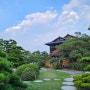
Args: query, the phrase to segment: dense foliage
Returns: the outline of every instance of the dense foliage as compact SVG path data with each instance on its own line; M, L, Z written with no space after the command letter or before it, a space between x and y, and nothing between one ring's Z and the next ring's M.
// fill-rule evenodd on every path
M79 88L81 90L90 90L90 73L85 73L81 75L78 75L74 76L74 80L75 86Z
M86 71L90 71L90 64L88 65L83 69Z
M90 57L82 57L81 60L83 62L90 62Z
M1 47L3 51L7 53L7 59L11 62L13 63L14 67L16 67L16 68L21 65L24 64L30 63L34 63L34 62L39 64L41 66L39 67L45 66L45 60L47 60L49 56L47 52L43 51L44 52L36 51L32 53L31 52L24 49L20 46L18 46L16 41L11 39L10 40L6 40L0 39L0 47Z
M58 46L57 47L58 53L58 57L61 59L68 59L72 62L73 61L74 62L75 60L75 62L79 60L83 57L89 57L90 55L90 37L85 34L82 34L78 35L78 38L74 38L74 39L67 40L67 42L65 42L62 44Z
M7 60L7 55L1 48L0 51L0 90L18 90L23 89L23 90L28 86L22 82L18 76L13 73L12 67L12 63Z
M20 76L22 80L29 81L33 80L37 77L39 73L39 69L38 65L34 64L25 64L20 66L19 66L16 71L16 74Z
M79 62L73 62L71 63L70 64L70 68L76 70L80 70L84 71L87 65L87 64Z
M52 64L52 68L55 69L62 69L62 65L58 62L53 62Z
M28 58L30 54L27 55L27 52L30 52L25 50L20 46L18 46L16 41L11 39L10 40L6 40L0 39L0 47L1 47L3 51L7 53L7 59L11 62L13 63L14 67L16 67L23 64L28 62Z
M36 66L30 64L30 65L25 66L23 69L20 70L23 72L20 72L21 77L17 75L14 73L12 68L18 68L16 67L20 66L24 64L31 63L36 63L41 66L44 66L45 64L45 60L49 59L48 58L48 53L44 51L45 52L34 51L36 52L31 53L31 52L24 49L20 46L18 46L16 41L11 39L10 40L6 40L0 39L0 90L26 90L27 84L24 84L21 80L21 79L24 80L32 80L36 78L39 73L39 69L38 66L34 65Z
M34 62L38 64L40 67L44 67L45 65L45 61L48 60L49 56L49 54L47 52L43 51L44 52L36 51L31 54L29 62L31 63L35 63Z

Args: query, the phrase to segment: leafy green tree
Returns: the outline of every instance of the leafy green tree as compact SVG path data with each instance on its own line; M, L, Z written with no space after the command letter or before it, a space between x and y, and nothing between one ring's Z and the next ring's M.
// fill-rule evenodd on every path
M82 57L81 53L78 52L78 50L72 50L69 55L69 57L72 61L76 61L76 60L81 58Z
M45 61L49 59L49 55L46 51L42 51L44 52L41 52L40 57L39 63L38 61L40 67L44 67L45 65Z
M23 56L25 61L26 59L26 63L29 63L31 56L31 52L26 50L23 50Z
M77 38L80 38L81 36L81 32L76 32L74 33Z
M36 51L32 53L31 52L24 49L20 46L17 46L17 42L15 40L9 39L11 40L6 40L0 39L0 48L2 48L2 50L6 52L8 57L7 59L14 64L14 68L15 67L19 66L23 64L35 62L39 64L40 65L44 65L45 64L45 60L47 60L48 56L49 56L47 52L43 51L45 52Z
M80 32L76 32L74 33L76 37L84 40L84 39L88 39L89 37L87 34L83 33L83 34Z
M28 86L22 82L18 76L13 73L12 67L12 63L7 60L7 54L3 51L0 49L0 90L19 90L24 89Z
M11 40L3 40L3 47L4 51L8 53L12 48L12 47L17 45L17 42L15 40L9 39Z
M84 56L90 56L90 47L89 49L90 43L88 42L86 42L88 41L80 38L76 38L78 39L74 39L69 41L62 44L57 47L58 51L58 56L61 58L67 58L71 60L75 60L75 62L78 58L79 59ZM88 39L88 38L87 37L87 39Z
M31 52L29 59L30 64L31 63L35 63L34 62L39 64L40 67L45 66L45 61L48 60L49 56L47 52L43 51L44 52L36 51L32 53Z
M13 46L9 52L8 55L8 60L12 62L13 62L14 66L16 67L25 63L26 63L24 55L26 55L24 53L24 49L20 46Z
M38 62L40 59L40 51L36 51L32 53L32 56L33 62Z

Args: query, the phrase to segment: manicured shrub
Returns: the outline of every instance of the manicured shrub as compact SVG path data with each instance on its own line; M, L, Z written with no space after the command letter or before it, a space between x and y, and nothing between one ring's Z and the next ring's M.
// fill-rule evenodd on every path
M75 81L76 80L82 80L82 76L81 75L77 75L73 77Z
M83 88L86 90L90 90L90 83L82 83L81 86Z
M90 76L90 73L84 73L83 72L82 77L86 77Z
M38 76L39 72L39 67L35 64L27 64L23 65L17 68L16 73L16 74L20 76L22 80L28 81L29 79L29 81L32 80L33 80Z
M24 68L26 69L22 72L21 77L21 79L25 81L30 81L35 79L37 74L37 72L32 68L26 67L28 68Z
M58 62L53 62L52 65L53 68L56 69L61 69L62 67L62 65Z
M19 66L16 71L15 73L20 76L21 76L21 75L23 71L27 66L27 64L26 64Z
M78 80L74 82L77 87L81 87L82 80Z
M74 76L74 82L76 87L80 88L80 90L90 90L90 73L85 73L81 75L78 75Z
M86 76L88 77L85 77L81 80L85 83L90 83L90 76Z
M81 61L84 62L90 62L90 57L85 57L81 58Z
M86 66L84 70L86 71L90 71L90 64L87 66Z

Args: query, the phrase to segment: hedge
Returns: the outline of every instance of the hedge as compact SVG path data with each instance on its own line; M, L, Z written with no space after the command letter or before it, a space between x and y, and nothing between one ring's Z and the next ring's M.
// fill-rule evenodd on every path
M73 77L74 79L75 86L81 90L90 90L90 73L85 73L81 75L77 75Z
M83 62L90 62L90 57L82 57L81 60Z
M16 74L20 76L22 80L28 81L32 81L33 80L38 76L39 72L39 67L35 64L25 64L20 66L19 66L16 71Z

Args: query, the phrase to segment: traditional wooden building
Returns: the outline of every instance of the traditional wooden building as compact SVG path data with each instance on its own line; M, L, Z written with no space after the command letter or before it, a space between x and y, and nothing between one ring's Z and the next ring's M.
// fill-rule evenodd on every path
M53 41L49 42L44 45L48 45L50 47L50 55L51 57L57 57L58 50L56 50L56 46L57 46L65 42L66 42L69 40L76 38L75 36L72 36L73 35L67 34L66 36L63 37L60 37L60 36L55 39ZM68 60L66 61L64 60L64 62L62 62L62 66L64 66L64 67L69 67L69 61ZM47 66L50 67L51 65L50 62L48 61L49 64L46 64ZM50 65L49 64L50 64Z
M54 51L56 48L55 47L60 44L61 44L66 40L64 38L60 37L59 37L54 40L50 42L46 43L46 46L47 44L50 48L50 52L51 54L53 50Z
M68 34L64 37L59 37L61 36L58 37L54 40L45 44L46 46L47 44L50 48L50 54L54 53L52 52L54 51L55 53L56 47L57 46L67 41L68 40L75 38L76 38L76 37L69 34Z

